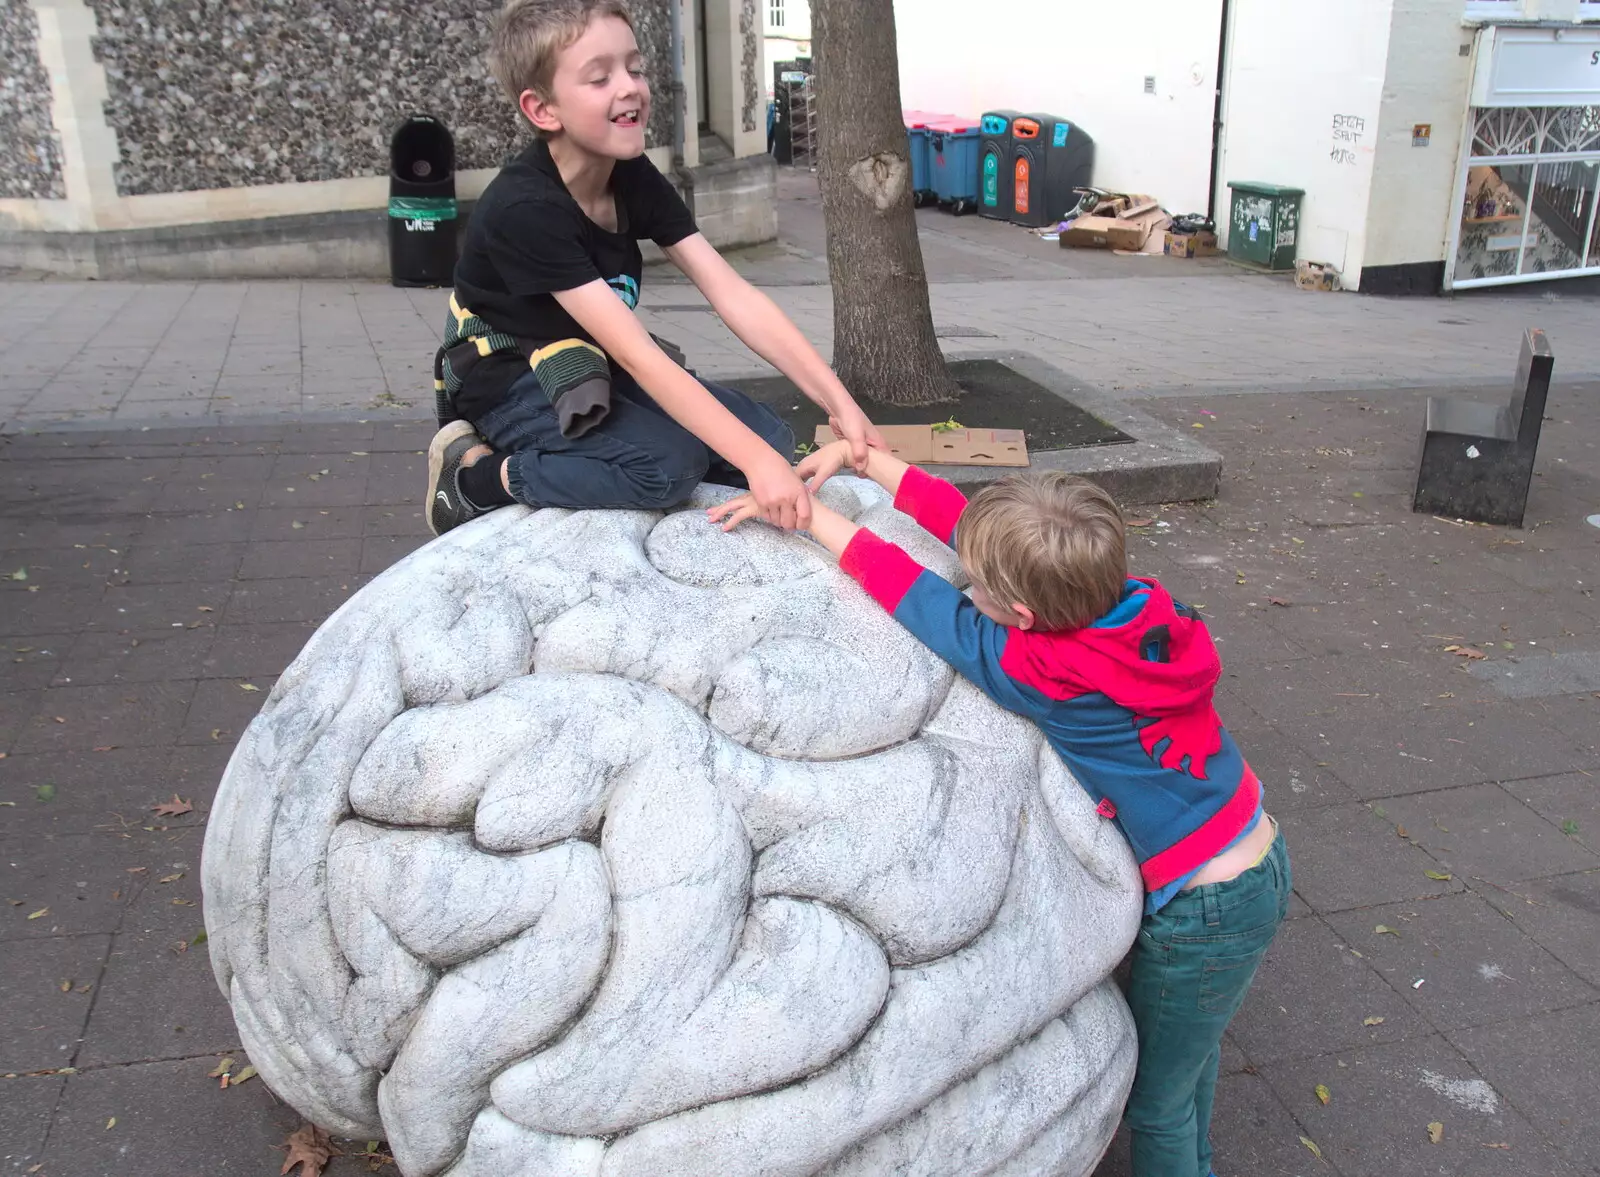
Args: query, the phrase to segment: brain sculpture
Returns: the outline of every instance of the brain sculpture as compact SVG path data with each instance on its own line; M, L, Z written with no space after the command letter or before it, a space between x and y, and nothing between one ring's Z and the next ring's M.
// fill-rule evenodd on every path
M1140 890L1132 856L1031 726L1000 711L909 636L806 540L751 524L725 536L693 508L670 514L503 508L426 546L366 586L323 625L279 682L232 757L210 819L204 854L205 910L212 964L254 1065L308 1119L357 1138L385 1137L407 1177L725 1177L743 1174L1087 1174L1113 1132L1136 1058L1131 1018L1108 977L1137 929ZM951 576L956 562L867 483L836 479L829 500ZM731 492L703 488L700 507Z

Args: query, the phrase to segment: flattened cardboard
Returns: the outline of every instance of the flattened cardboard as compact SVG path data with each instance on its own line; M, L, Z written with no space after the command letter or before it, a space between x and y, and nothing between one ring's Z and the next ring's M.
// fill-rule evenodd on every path
M1217 253L1217 241L1215 233L1207 231L1184 234L1169 231L1165 234L1164 251L1168 256L1183 258L1211 256Z
M1023 431L1004 429L959 429L935 432L931 425L887 425L878 427L893 456L913 465L938 464L1010 467L1028 467L1030 463ZM819 448L837 440L828 425L818 425L813 442Z

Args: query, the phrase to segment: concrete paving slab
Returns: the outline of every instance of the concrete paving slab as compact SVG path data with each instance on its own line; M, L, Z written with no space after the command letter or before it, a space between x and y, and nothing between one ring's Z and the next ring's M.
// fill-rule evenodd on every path
M1477 894L1465 893L1419 902L1389 905L1328 916L1326 921L1382 975L1404 999L1438 1029L1452 1029L1501 1021L1523 1014L1540 1013L1594 1000L1600 995Z

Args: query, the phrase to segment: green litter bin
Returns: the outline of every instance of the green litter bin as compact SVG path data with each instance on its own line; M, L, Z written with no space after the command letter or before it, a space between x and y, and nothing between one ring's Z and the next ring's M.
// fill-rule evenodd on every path
M1271 271L1293 270L1295 265L1298 222L1303 189L1256 182L1229 181L1228 186L1232 190L1230 222L1227 250L1230 258Z

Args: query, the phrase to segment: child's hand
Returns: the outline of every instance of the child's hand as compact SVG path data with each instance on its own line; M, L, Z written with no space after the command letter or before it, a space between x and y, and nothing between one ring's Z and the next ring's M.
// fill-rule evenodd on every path
M707 509L707 517L709 521L720 524L723 532L729 532L748 519L761 516L761 511L752 494L747 492L725 502Z
M860 477L867 477L868 448L875 448L887 452L889 447L878 430L868 419L862 410L852 401L847 405L829 414L829 425L835 435L847 444L848 461Z
M839 440L824 446L805 456L796 468L797 476L806 481L807 488L813 494L817 493L826 481L839 472L850 459L850 443L845 440Z

